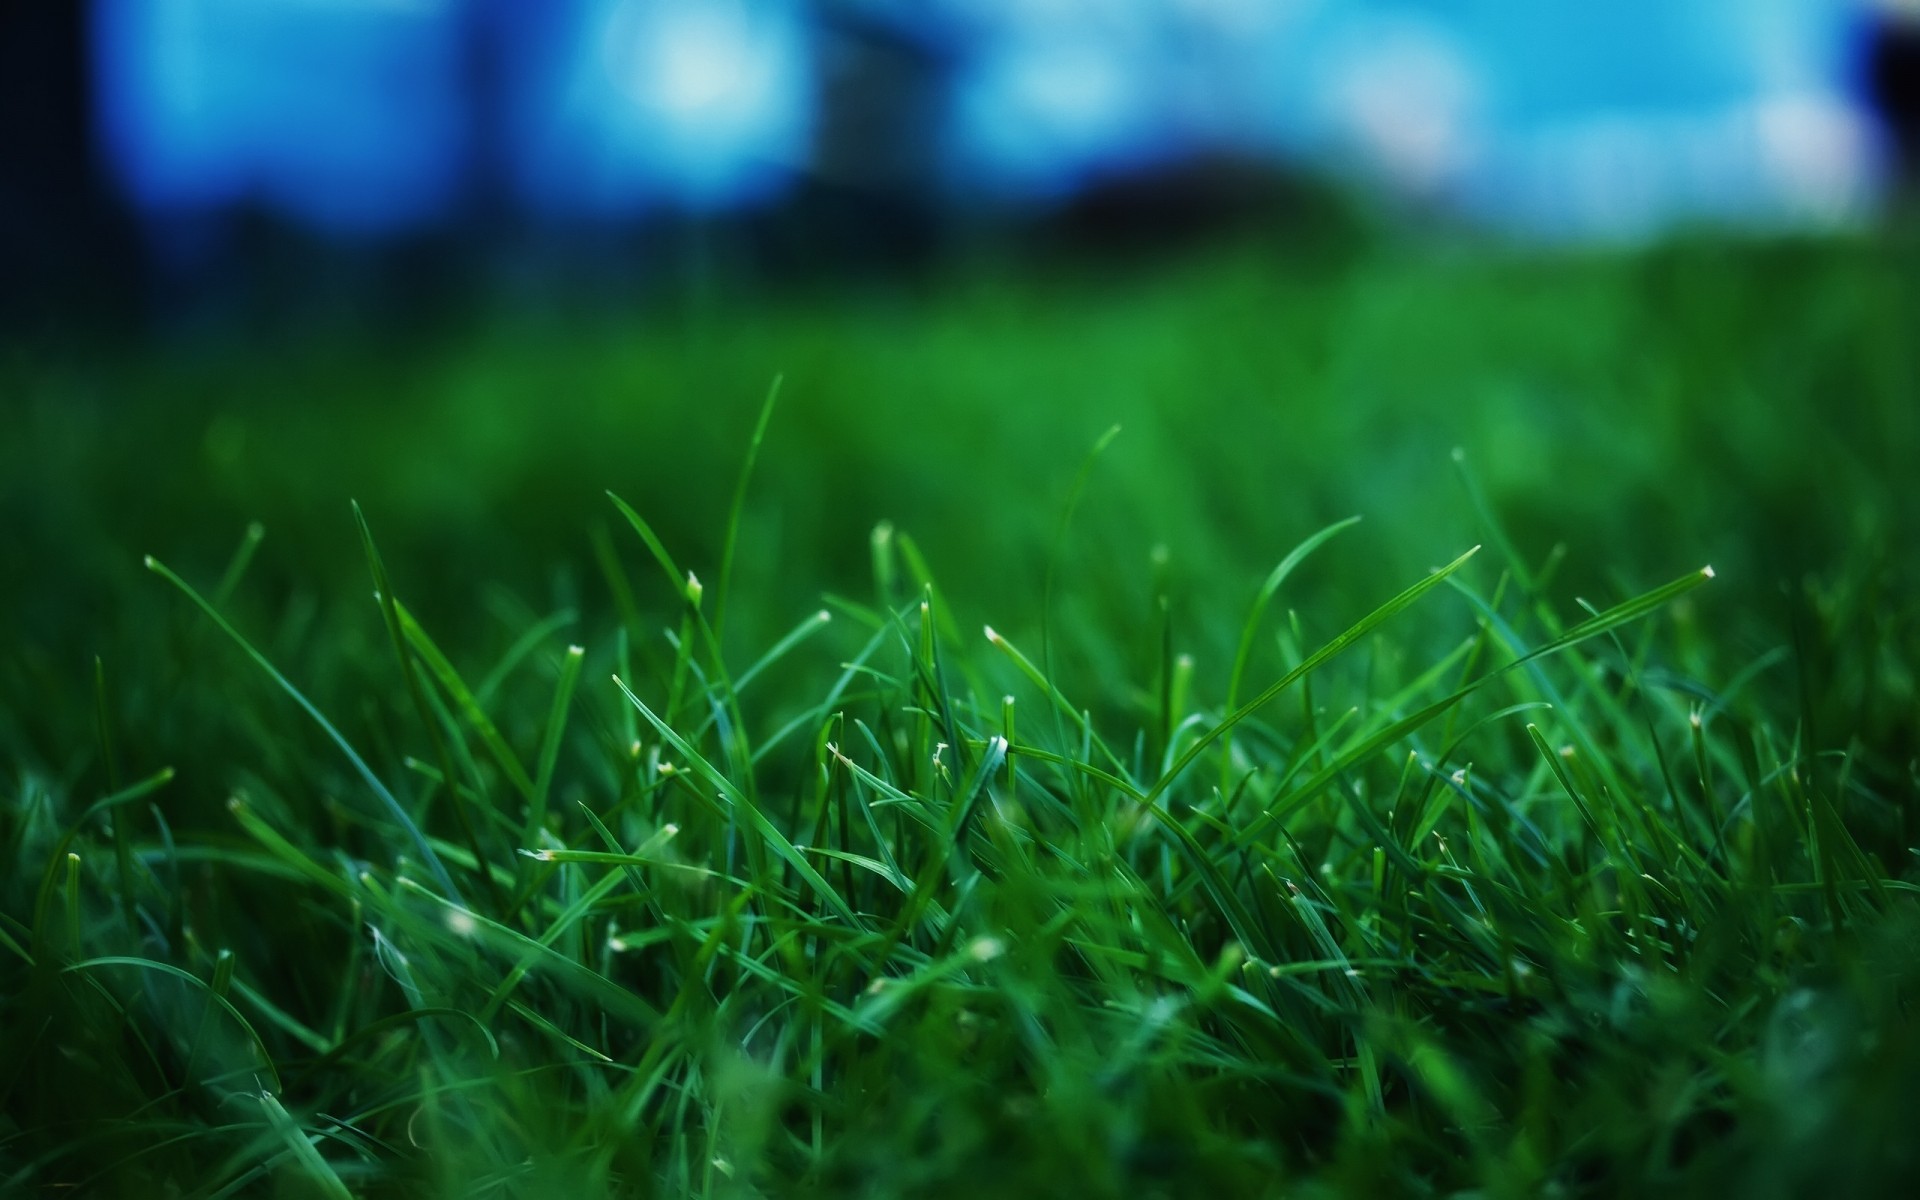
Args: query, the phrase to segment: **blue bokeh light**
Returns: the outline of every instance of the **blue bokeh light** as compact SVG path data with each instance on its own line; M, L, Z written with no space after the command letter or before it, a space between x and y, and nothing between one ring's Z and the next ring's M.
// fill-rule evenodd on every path
M557 216L625 216L661 207L705 212L753 204L777 194L806 164L812 117L813 87L806 29L793 5L742 0L580 0L519 9L510 19L516 44L527 48L509 68L511 169L516 193L536 211Z
M621 221L659 212L716 212L769 203L815 171L816 130L868 127L830 108L834 46L853 28L885 27L919 45L913 96L929 96L923 155L875 145L875 161L924 162L920 179L895 180L961 206L988 201L1049 205L1100 179L1221 153L1307 167L1502 225L1555 236L1635 236L1687 218L1830 225L1866 210L1878 184L1880 147L1851 77L1866 0L1625 0L1603 5L1462 0L934 0L907 11L868 0L550 0L537 4L478 0L96 0L93 11L101 138L107 159L136 205L154 214L219 213L252 202L329 233L372 234L432 225L481 193L544 221Z
M267 5L248 0L99 0L95 8L94 38L100 133L112 167L137 205L166 214L251 202L271 207L326 232L371 233L416 226L443 215L458 195L470 131L458 86L460 5L450 0L315 0Z

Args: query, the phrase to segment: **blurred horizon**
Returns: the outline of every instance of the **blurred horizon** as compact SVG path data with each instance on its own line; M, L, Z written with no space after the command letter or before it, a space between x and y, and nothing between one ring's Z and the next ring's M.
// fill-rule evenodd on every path
M1520 8L1410 0L935 0L909 8L862 0L564 0L536 6L489 0L99 0L11 16L0 53L6 109L0 152L15 168L0 190L0 320L27 321L65 296L63 311L177 326L252 303L263 288L340 294L387 311L432 309L451 294L528 300L642 294L660 281L864 277L949 261L1008 231L1090 232L1101 254L1204 235L1216 228L1381 217L1401 227L1468 230L1531 243L1629 245L1684 229L1819 233L1869 224L1893 194L1912 140L1916 5L1866 0L1702 0Z

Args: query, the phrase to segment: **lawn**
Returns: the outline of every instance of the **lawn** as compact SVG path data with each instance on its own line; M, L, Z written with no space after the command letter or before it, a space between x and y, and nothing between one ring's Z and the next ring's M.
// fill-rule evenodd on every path
M1920 576L1920 245L1894 231L1821 241L1684 238L1639 251L1568 251L1366 237L1333 249L1259 237L1131 265L1004 260L835 291L794 287L565 314L491 311L416 329L17 340L0 350L0 764L0 1193L205 1196L952 1195L1906 1195L1920 1177L1920 907Z

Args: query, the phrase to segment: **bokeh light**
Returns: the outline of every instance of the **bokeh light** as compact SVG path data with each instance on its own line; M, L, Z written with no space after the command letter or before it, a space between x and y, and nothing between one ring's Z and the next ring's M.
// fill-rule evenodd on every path
M326 233L378 233L445 219L475 197L501 194L540 219L629 218L655 211L722 212L774 202L814 178L863 172L848 159L906 161L900 140L923 141L916 179L876 168L892 188L928 189L955 204L1055 204L1093 183L1223 154L1326 174L1495 226L1551 237L1635 237L1688 220L1827 225L1854 220L1874 202L1885 157L1859 81L1866 8L1844 0L1526 6L1325 0L944 0L905 13L851 0L566 0L535 6L420 0L314 0L267 6L236 0L101 0L94 10L100 134L115 174L137 206L160 215L258 204ZM879 45L905 47L882 84L834 88L846 60ZM911 127L863 147L822 146L821 128L884 125L889 107L915 113Z

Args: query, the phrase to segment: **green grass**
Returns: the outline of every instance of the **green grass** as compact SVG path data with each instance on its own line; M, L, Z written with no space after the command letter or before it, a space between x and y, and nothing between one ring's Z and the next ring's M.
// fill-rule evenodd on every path
M1374 244L1332 258L1259 243L1119 275L978 270L912 296L792 296L547 324L506 319L410 340L322 337L150 349L16 350L0 372L10 438L0 447L0 619L18 633L0 668L0 1192L123 1195L1376 1195L1905 1195L1920 1173L1909 1116L1920 1101L1920 811L1917 807L1920 499L1900 482L1920 449L1920 256L1892 235L1853 242L1676 245L1599 257Z

